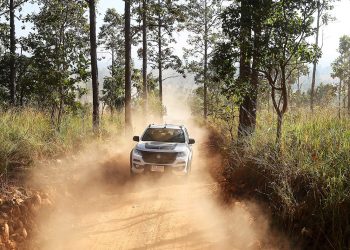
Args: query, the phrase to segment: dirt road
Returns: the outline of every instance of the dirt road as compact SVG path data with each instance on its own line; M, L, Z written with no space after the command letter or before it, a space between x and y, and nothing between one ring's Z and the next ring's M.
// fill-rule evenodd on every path
M281 249L273 247L275 241L269 231L269 224L266 218L255 204L246 202L235 202L230 205L223 206L217 198L219 192L217 183L210 177L209 170L221 160L209 155L197 144L195 150L195 157L192 168L192 175L186 181L182 178L167 177L157 178L144 178L130 181L129 176L128 152L132 146L112 143L112 145L96 146L89 147L73 160L69 158L58 165L53 173L44 174L40 171L39 179L51 180L62 179L61 183L57 184L56 193L61 194L55 198L54 209L47 214L38 219L40 223L39 235L36 240L40 245L40 249L48 250L123 249L243 249ZM106 188L104 184L115 176L120 176ZM58 173L63 173L63 177L58 178ZM100 151L95 148L105 148ZM198 133L195 138L200 138Z
M122 189L96 195L87 199L83 198L77 203L67 203L55 212L44 224L43 235L41 235L42 249L57 249L260 249L262 239L266 236L267 228L266 220L259 216L254 218L241 203L236 203L227 208L222 208L216 200L217 186L209 177L205 178L195 172L192 177L186 181L171 178L140 180L126 186Z
M221 249L229 240L225 222L212 216L212 221L208 224L208 207L201 206L202 195L206 195L213 186L202 183L194 183L189 185L157 183L154 187L141 186L139 191L133 191L120 194L101 195L97 200L91 201L83 208L65 216L67 227L60 226L64 237L59 237L47 245L46 249L204 249Z

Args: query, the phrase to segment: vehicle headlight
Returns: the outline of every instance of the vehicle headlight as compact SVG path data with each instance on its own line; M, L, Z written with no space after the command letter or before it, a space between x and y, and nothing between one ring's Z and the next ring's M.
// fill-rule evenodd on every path
M133 155L142 157L142 152L140 150L136 149L133 150Z
M187 152L185 151L181 152L180 151L177 155L178 158L183 158L187 156Z

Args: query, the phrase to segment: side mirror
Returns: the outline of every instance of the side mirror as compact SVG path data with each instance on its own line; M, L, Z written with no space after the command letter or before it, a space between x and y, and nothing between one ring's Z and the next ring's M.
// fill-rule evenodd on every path
M140 141L140 137L138 136L134 136L133 139L133 141L138 142Z
M189 141L190 146L191 145L195 144L195 140L190 138Z

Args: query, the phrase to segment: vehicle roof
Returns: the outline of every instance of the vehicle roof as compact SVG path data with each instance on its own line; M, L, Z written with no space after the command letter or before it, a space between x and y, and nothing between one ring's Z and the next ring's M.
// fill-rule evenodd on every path
M157 124L151 124L150 123L149 128L162 128L177 129L182 129L183 127L183 125L167 124L161 124L163 125Z

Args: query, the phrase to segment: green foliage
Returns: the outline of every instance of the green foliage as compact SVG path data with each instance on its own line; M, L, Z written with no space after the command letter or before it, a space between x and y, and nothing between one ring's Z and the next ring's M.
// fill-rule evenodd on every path
M333 74L332 72L332 77L334 78L338 78L345 83L349 82L350 74L349 70L350 64L350 59L349 61L350 53L350 36L345 35L340 38L338 51L339 53L340 54L332 64Z
M38 72L40 78L44 80L46 85L50 82L56 82L57 85L74 85L77 81L86 80L88 76L88 72L86 72L88 62L88 25L87 20L84 16L85 10L84 6L85 1L46 1L44 0L40 2L41 6L39 13L28 16L26 19L34 24L33 30L36 32L32 32L26 40L29 52L33 53L33 60L36 66L43 72ZM70 86L62 86L65 88Z
M220 23L219 14L220 16L223 1L209 0L189 0L186 9L187 18L185 26L190 33L188 41L187 40L188 46L184 50L184 54L187 70L196 74L195 79L197 84L203 84L204 80L204 67L203 60L207 52L208 62L212 60L214 47L220 38ZM207 46L205 43L207 40Z
M99 44L103 46L106 50L110 50L113 55L113 59L115 59L119 65L124 63L125 50L124 46L125 40L123 28L124 26L124 20L122 16L114 9L107 9L104 18L104 23L101 27L98 37L99 37Z
M160 0L159 1L153 0L148 2L148 11L147 15L148 21L148 54L148 63L151 65L152 69L159 69L160 65L162 70L172 69L184 76L184 71L181 59L174 52L173 44L177 42L174 37L175 33L182 30L182 23L184 22L184 18L183 6L179 0L168 1ZM142 47L138 51L139 58L142 58Z
M88 66L89 68L89 27L86 19L84 16L87 6L86 1L82 0L73 1L43 0L36 1L39 10L24 17L20 17L23 22L29 22L33 25L31 31L26 38L20 38L20 44L23 51L23 55L16 55L16 72L17 98L19 106L29 106L50 112L51 122L60 128L62 117L65 113L76 112L81 109L81 104L78 100L82 95L86 94L86 89L82 87L82 82L86 82L89 77ZM10 57L8 53L8 43L1 42L0 47L5 49L5 53L1 53L0 64L0 104L5 105L9 102L10 61ZM8 38L8 25L1 25L1 41L5 41L4 37ZM20 10L22 3L27 1L17 1L15 7Z
M107 104L110 108L120 110L124 105L124 69L122 68L123 69L114 70L117 72L115 72L113 77L105 77L104 79L101 99L106 106Z
M105 48L111 52L104 52L109 53L112 57L112 64L109 68L111 75L104 78L102 94L101 101L110 108L111 112L113 112L113 109L119 110L124 107L125 99L124 83L125 77L124 72L125 74L125 51L124 47L125 39L123 29L124 21L121 15L119 15L115 9L107 9L104 18L104 23L101 28L99 35L99 44L105 46Z
M228 96L222 95L222 86L217 82L213 83L215 84L209 86L208 90L208 99L207 97L208 105L208 110L209 120L215 122L213 123L219 122L222 127L224 131L228 131L232 140L236 137L234 136L236 128L236 119L238 116L239 111L238 98L235 96ZM199 120L202 115L203 106L204 100L204 88L201 86L195 89L189 97L188 101L191 109L191 114Z
M298 91L293 92L290 97L290 102L293 103L296 108L306 108L310 103L310 91L306 92L301 90L296 90ZM322 101L319 101L320 104L322 104Z
M217 43L214 52L213 58L212 58L210 67L212 70L213 78L216 81L220 81L223 83L222 88L222 92L225 96L230 97L234 96L241 99L243 95L248 91L244 89L249 85L245 84L240 84L236 80L236 65L237 59L239 55L239 51L233 48L232 44L223 42L221 43Z
M253 105L251 100L256 96L257 86L263 77L264 77L271 88L271 93L273 106L279 118L277 124L276 143L280 143L283 115L288 111L290 87L294 80L296 71L298 72L297 76L298 78L305 64L317 61L320 56L320 49L311 44L308 38L314 35L315 31L312 26L314 19L313 17L318 8L317 1L300 0L288 0L286 1L241 1L231 4L224 12L222 16L223 24L223 29L226 39L221 45L225 50L219 48L217 58L224 58L225 62L223 66L219 66L219 73L224 72L234 67L238 62L240 65L240 75L237 79L226 81L229 85L226 91L229 95L234 94L239 97L244 97L244 102L250 102L249 107ZM250 115L254 117L253 111Z
M34 105L33 102L38 91L34 82L35 78L35 73L32 62L32 58L24 55L16 55L16 62L17 76L16 81L17 89L16 98L18 101L18 105L22 106L29 105ZM0 105L4 106L8 106L8 101L10 97L9 89L10 71L9 67L10 55L9 53L6 53L0 60Z
M9 46L9 29L10 29L8 24L4 23L0 23L0 56L4 56L2 55L8 50Z
M150 115L156 115L161 114L165 115L166 113L165 107L162 104L159 98L159 89L158 78L154 77L152 73L149 73L147 77L148 97L148 111ZM141 70L135 69L134 70L132 80L133 86L136 91L134 96L133 97L134 106L135 110L139 113L143 112L143 106L144 102L142 90L143 87L142 74Z
M332 84L326 84L322 83L318 86L317 87L315 93L315 97L316 105L321 106L332 106L330 105L334 102L337 95L337 86L335 86Z

